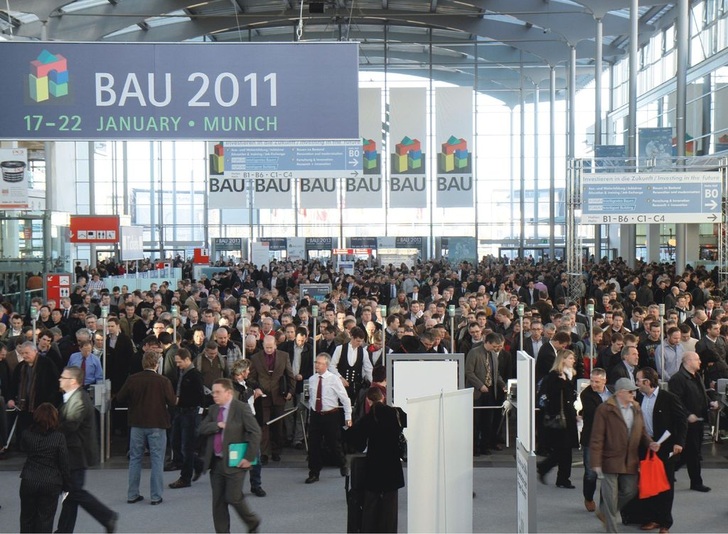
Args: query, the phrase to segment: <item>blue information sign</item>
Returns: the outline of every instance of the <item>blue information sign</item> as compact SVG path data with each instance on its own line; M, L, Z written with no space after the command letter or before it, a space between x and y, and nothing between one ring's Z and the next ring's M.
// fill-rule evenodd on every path
M224 143L224 169L226 177L253 178L290 178L311 177L315 178L357 176L362 172L361 143L358 138L351 140L332 140L312 142L298 141L228 142Z
M0 139L207 139L217 141L229 139L358 139L358 45L354 43L105 43L1 42L0 47L0 70L3 74L2 105L0 109Z
M701 223L720 222L722 191L722 180L720 172L693 172L677 173L595 173L582 175L582 223L588 224L683 223Z

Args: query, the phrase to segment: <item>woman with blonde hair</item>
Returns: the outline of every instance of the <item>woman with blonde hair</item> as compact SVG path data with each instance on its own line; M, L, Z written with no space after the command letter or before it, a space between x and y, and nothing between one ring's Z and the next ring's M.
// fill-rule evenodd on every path
M546 484L545 477L554 467L558 466L556 487L571 489L576 488L570 481L572 457L572 449L578 446L578 436L576 422L576 412L573 404L576 398L576 387L575 354L570 350L559 350L550 372L543 378L538 395L538 404L543 412L543 430L542 443L549 452L547 457L537 464L538 478L541 483Z

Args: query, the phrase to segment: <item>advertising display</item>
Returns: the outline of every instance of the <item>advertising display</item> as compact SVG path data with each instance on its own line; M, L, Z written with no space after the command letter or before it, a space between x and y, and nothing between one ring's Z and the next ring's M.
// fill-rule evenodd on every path
M380 88L359 88L359 101L360 133L362 140L362 172L357 176L348 176L343 179L344 195L344 208L381 208L383 200L382 173L382 123L381 116L382 94Z
M29 207L28 193L27 150L23 148L12 148L10 149L0 148L0 176L1 180L0 191L0 209L8 210L13 209L25 209Z
M391 125L390 130L390 155L389 204L390 208L424 208L427 204L426 154L424 150L426 146L426 90L422 88L393 88L390 92Z
M473 92L471 88L463 87L452 88L438 88L436 94L436 132L437 146L441 148L437 155L436 196L436 204L439 208L462 207L474 207L473 144Z

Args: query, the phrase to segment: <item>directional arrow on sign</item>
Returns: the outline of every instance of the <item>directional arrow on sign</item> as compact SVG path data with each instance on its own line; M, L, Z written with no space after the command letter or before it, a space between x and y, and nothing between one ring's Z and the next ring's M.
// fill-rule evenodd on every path
M350 159L348 163L353 166L357 165L358 161L355 159Z
M717 206L717 204L715 200L711 200L710 202L704 205L712 210L714 210Z
M355 171L351 173L352 175L356 177L357 175L358 177L358 171Z
M715 221L717 219L717 215L716 214L713 214L707 218L710 219L713 221Z

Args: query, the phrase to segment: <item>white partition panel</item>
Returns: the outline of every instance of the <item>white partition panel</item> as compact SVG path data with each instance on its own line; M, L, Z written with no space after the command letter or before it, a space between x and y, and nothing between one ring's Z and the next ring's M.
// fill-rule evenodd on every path
M408 510L408 532L472 532L473 510L472 490L473 486L472 442L473 438L472 416L473 389L466 389L432 396L408 399L408 419L409 439L407 472Z

